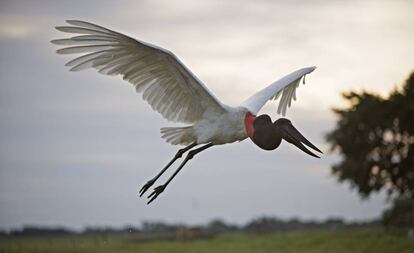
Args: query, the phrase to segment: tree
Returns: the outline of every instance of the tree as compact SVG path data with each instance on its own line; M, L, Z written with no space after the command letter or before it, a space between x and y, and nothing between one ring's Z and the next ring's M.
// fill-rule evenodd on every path
M396 88L386 99L374 93L363 92L359 93L355 92L344 93L343 97L351 104L347 109L333 109L339 119L334 130L327 135L327 140L331 145L331 150L338 151L341 155L342 160L331 168L333 173L341 181L349 181L352 186L357 188L360 194L365 197L371 193L385 188L391 196L395 194L399 196L412 199L414 195L414 71L400 89Z
M391 227L401 227L414 228L414 199L400 198L396 198L393 202L392 207L384 212L382 218L382 222L384 226Z

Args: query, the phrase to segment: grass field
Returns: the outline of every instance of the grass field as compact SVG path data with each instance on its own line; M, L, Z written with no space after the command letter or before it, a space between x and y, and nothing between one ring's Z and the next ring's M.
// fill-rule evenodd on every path
M370 230L348 230L332 232L323 231L307 232L295 232L259 235L248 235L244 234L234 235L221 235L210 239L185 241L138 241L131 237L112 237L74 236L43 238L9 238L0 240L0 252L12 253L17 252L59 253L86 252L101 253L172 252L180 253L193 252L203 253L218 252L228 253L235 252L239 253L264 252L302 253L324 252L343 253L348 252L355 253L362 252L367 253L371 252L380 253L414 253L414 240L410 240L404 235L393 234Z

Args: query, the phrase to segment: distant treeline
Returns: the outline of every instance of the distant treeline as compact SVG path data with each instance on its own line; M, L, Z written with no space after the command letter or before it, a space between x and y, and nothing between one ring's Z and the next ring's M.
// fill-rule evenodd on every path
M241 226L230 224L218 219L214 220L203 226L189 226L181 224L171 224L163 222L143 222L141 226L127 226L122 228L100 227L89 227L80 232L62 227L48 227L26 226L21 229L16 229L9 231L0 231L0 235L5 237L14 236L22 237L27 236L56 236L79 235L101 235L105 236L112 235L157 235L160 237L187 237L194 235L206 237L222 233L263 233L284 232L298 230L313 230L324 229L333 230L346 228L367 227L379 226L379 221L359 222L346 222L339 218L333 218L322 221L303 221L299 219L293 219L287 220L271 217L261 217L252 220L246 224Z

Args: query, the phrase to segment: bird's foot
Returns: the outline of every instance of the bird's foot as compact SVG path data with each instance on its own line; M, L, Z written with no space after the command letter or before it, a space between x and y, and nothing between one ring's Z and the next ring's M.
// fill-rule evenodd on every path
M155 179L152 179L150 180L140 189L139 194L140 198L155 182Z
M150 197L150 199L147 204L149 204L155 200L164 190L166 187L166 185L161 185L154 188L154 190L148 197L149 199Z

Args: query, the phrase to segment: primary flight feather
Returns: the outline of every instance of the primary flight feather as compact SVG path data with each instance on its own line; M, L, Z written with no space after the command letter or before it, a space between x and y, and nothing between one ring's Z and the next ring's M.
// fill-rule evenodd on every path
M51 42L65 47L57 50L57 54L82 54L65 65L71 67L70 71L78 71L90 68L96 69L99 73L109 75L119 75L136 87L137 92L142 94L142 98L155 110L168 120L189 124L182 127L167 127L161 129L162 137L171 144L181 144L187 146L179 150L172 160L152 179L147 182L140 190L141 197L165 171L188 150L187 156L166 183L155 188L149 196L149 203L155 200L187 162L196 154L212 146L241 141L249 137L256 145L266 150L275 150L280 144L282 139L293 144L311 156L318 157L304 146L303 144L319 152L322 152L300 134L287 119L281 118L272 123L268 115L255 116L268 100L279 100L277 112L285 116L287 108L296 97L296 91L302 78L313 71L315 67L302 68L276 81L247 99L239 107L231 107L220 102L208 89L173 53L160 47L143 42L106 28L87 22L76 20L67 20L68 26L59 26L55 29L64 32L74 34L71 38L52 40ZM195 149L200 143L204 145Z

